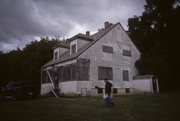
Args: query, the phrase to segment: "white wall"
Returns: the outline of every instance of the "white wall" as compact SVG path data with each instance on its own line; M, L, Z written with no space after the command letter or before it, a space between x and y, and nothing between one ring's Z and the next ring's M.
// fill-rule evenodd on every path
M90 59L90 80L92 83L92 87L94 88L95 86L104 87L104 83L103 82L101 83L98 79L98 66L112 67L113 69L113 78L112 82L113 82L115 87L128 88L134 87L132 85L132 77L138 74L137 70L135 66L135 62L140 58L140 54L136 47L134 46L129 38L121 27L122 26L118 25L110 31L93 45L84 52L79 58L85 58ZM123 81L122 70L124 69L128 69L129 71L129 77L130 81L129 82L125 82ZM102 51L102 45L105 45L113 47L113 54L111 53L106 53ZM122 55L122 51L123 49L127 49L131 51L132 57L127 57Z
M76 44L76 54L79 50L80 49L82 48L89 43L89 41L81 39L76 39L70 42L70 55L71 53L71 46L75 44Z
M77 39L77 51L89 43L89 41L80 39Z
M60 48L59 47L55 49L54 50L53 58L55 61L55 54L57 51L57 59L59 59L60 52Z
M140 79L134 80L134 89L138 91L144 92L148 92L153 93L152 83L152 79L150 78L146 78L148 79Z
M60 93L65 94L82 94L82 89L86 89L84 90L89 91L91 90L91 82L89 81L70 81L66 82L60 82L59 85L60 89Z
M61 47L59 47L59 56L63 55L63 54L69 50L69 49Z
M41 84L41 89L40 94L43 95L44 95L51 91L53 87L51 83L46 83L48 84Z
M110 80L114 85L115 88L133 88L133 81L132 77L134 77L138 73L136 68L135 65L136 60L140 59L140 54L136 47L133 44L123 29L120 25L118 25L110 31L104 36L79 56L79 58L83 58L90 59L90 71L89 75L90 77L90 81L77 81L61 82L60 81L59 86L61 90L61 93L72 94L81 94L83 89L89 91L96 86L103 88L105 84L104 85L104 81L102 81L98 80L98 66L112 67L113 69L113 80ZM80 40L76 39L71 42L70 45L77 44L77 48L80 48L87 44L87 42L83 40ZM106 53L102 51L102 45L105 45L113 47L113 54L111 53ZM129 81L127 82L123 81L122 71L124 70L128 70L129 72ZM130 50L131 52L132 57L129 57L123 56L122 51L123 49ZM78 42L82 42L80 43L78 45Z
M55 52L59 53L57 55L57 59L59 59L61 55L68 51L69 49L61 47L56 47L58 48L54 49L54 52L53 59L55 59L54 54L55 56Z
M59 85L60 91L63 95L65 93L68 94L77 94L77 81L69 81L67 82L60 82Z

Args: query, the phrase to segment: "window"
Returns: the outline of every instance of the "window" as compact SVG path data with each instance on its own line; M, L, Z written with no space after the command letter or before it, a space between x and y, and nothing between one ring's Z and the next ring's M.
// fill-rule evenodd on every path
M102 88L98 88L98 90L97 88L98 94L102 94L103 93L103 89Z
M65 65L67 66L63 66L59 67L58 73L59 75L59 80L62 81L66 81L77 80L76 75L77 75L76 68L75 66L71 65Z
M113 91L114 94L117 94L117 88L114 88Z
M104 80L106 78L109 80L113 80L113 74L112 67L98 67L98 80Z
M47 73L47 71L43 71L42 74L42 82L43 84L47 83L51 83L50 79ZM49 73L52 74L50 70L49 69Z
M71 54L77 53L76 52L76 44L73 44L71 47Z
M127 50L123 50L123 56L126 56L131 57L132 55L131 56L131 51Z
M123 70L123 81L129 81L129 74L128 70Z
M89 80L89 65L82 65L78 67L79 78L77 79L82 80Z
M102 48L103 52L109 53L113 53L113 47L103 45Z
M54 59L58 59L58 52L55 52L54 55Z
M128 88L126 88L125 91L126 93L130 93L130 89Z
M75 63L77 64L73 63L75 64L65 65L67 66L62 66L58 68L58 77L59 75L58 79L61 81L72 81L76 80L81 81L88 81L89 79L89 63L84 64L80 63L80 64Z

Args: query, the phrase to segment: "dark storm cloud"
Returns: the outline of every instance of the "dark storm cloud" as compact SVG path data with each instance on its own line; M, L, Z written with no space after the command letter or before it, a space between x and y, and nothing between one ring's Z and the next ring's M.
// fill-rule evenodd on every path
M119 22L127 29L127 19L134 15L138 15L142 13L143 9L143 5L145 4L145 0L0 0L0 49L5 51L13 49L17 47L22 47L29 42L38 38L39 37L55 36L64 37L69 37L75 34L81 32L85 32L87 29L95 32L98 28L102 28L104 21L109 21L114 23Z

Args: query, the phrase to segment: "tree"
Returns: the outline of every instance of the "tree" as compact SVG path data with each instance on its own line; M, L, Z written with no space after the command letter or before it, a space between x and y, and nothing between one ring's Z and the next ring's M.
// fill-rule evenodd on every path
M52 47L58 44L60 40L56 39L42 38L41 39L40 41L34 41L29 44L25 45L27 46L21 50L22 49L13 50L7 53L0 53L0 65L1 69L0 76L0 87L6 83L10 81L19 80L28 80L32 83L35 84L40 85L41 69L41 67L51 59L52 59Z
M177 86L178 80L178 67L180 67L180 59L175 57L180 56L180 50L178 46L179 37L178 33L180 25L179 20L180 22L180 0L146 0L146 5L144 6L145 10L142 15L143 16L133 16L135 17L129 19L128 22L130 36L139 49L142 53L142 57L141 58L136 64L142 74L153 74L157 76L159 80L160 84L160 90L163 91L177 90L180 88Z

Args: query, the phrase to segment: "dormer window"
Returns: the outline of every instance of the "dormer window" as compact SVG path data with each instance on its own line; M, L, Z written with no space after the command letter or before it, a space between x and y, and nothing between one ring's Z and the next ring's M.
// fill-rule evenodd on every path
M73 44L72 46L71 44L71 54L77 53L76 52L76 48L77 50L76 45L77 44Z
M58 52L55 52L54 54L54 58L55 60L58 59Z

